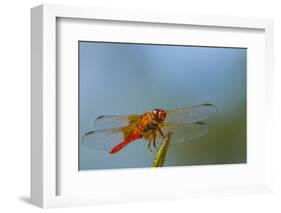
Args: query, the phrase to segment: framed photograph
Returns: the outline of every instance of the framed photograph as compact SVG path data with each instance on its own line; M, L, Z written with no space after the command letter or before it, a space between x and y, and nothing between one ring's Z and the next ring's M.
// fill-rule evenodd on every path
M188 14L165 14L140 11L104 10L90 8L63 6L43 5L31 9L32 94L31 199L33 204L42 207L70 206L91 204L173 199L203 196L239 195L270 192L265 148L271 143L266 130L270 128L271 93L273 70L273 20L267 19L187 15Z

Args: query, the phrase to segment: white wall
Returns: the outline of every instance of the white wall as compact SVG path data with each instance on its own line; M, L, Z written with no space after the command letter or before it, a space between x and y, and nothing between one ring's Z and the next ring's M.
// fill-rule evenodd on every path
M1 66L0 73L0 84L1 102L0 107L1 135L0 162L1 166L0 185L0 206L1 212L23 211L36 212L40 209L28 204L29 188L30 159L29 155L30 137L29 105L30 99L30 39L30 8L43 3L70 4L78 4L73 0L42 1L32 0L11 0L1 2L0 13L1 30L0 35L0 62ZM217 0L205 1L201 0L187 1L142 0L136 1L110 0L80 0L79 5L86 5L119 8L163 11L182 12L196 14L207 14L260 17L270 17L275 19L275 95L276 99L275 106L275 136L275 140L271 147L270 158L274 175L275 193L271 195L208 199L197 199L189 200L140 204L116 205L68 209L72 212L81 211L90 212L139 212L156 211L171 212L175 211L196 212L280 212L281 206L277 202L281 200L280 171L280 158L281 142L279 133L280 129L280 112L276 109L281 109L280 87L281 88L280 75L281 64L279 59L281 54L281 10L277 0L228 0ZM62 209L52 210L58 212Z

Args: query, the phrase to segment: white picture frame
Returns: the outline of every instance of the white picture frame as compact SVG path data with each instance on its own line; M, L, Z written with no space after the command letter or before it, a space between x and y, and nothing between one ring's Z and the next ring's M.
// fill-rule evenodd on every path
M257 55L253 54L251 61L258 60L261 66L257 68L257 78L250 74L247 81L250 85L248 96L250 114L248 127L250 132L265 127L270 130L272 116L268 113L264 110L273 107L271 98L273 71L273 23L271 19L208 16L198 15L155 13L143 11L129 11L68 6L42 5L31 9L31 46L32 100L31 127L32 131L31 138L31 199L32 203L43 208L63 206L89 205L100 203L107 203L150 200L161 200L186 197L208 196L262 193L270 191L270 184L268 180L269 171L265 159L265 148L270 142L266 131L258 131L255 140L259 141L256 149L249 147L250 156L256 155L253 159L261 164L258 168L254 162L251 170L246 166L236 166L236 165L221 167L219 169L206 167L192 169L193 188L188 184L182 188L174 184L166 184L164 189L160 187L176 175L186 175L186 167L178 168L167 168L155 171L156 170L145 169L125 171L102 171L94 176L89 173L84 173L82 178L74 175L75 168L64 169L64 160L70 159L66 152L62 158L59 149L71 152L76 149L73 145L66 150L57 144L58 136L57 128L59 96L57 94L60 82L57 77L58 61L57 57L58 43L58 22L61 18L71 20L96 20L117 22L121 25L126 22L160 25L168 28L175 26L197 26L203 28L222 29L231 32L235 30L257 31L261 33L256 42L260 44L261 52ZM96 194L90 194L86 192L89 187L74 182L88 182L94 179L106 180L109 174L112 177L134 178L143 177L144 170L149 178L159 175L164 178L146 194L148 189L144 187L148 179L144 179L135 189L129 184L111 191L96 187ZM199 179L200 175L212 174L215 170L219 173L211 177L215 180L221 172L234 175L228 181L217 180L208 182L204 185ZM263 114L257 118L262 120L262 126L251 114ZM256 101L254 97L258 92L260 96L258 106L254 107ZM238 172L245 172L245 177L235 175ZM61 187L64 183L63 193L61 193ZM72 36L80 35L74 33L70 37L76 39ZM251 43L253 48L257 43ZM68 179L61 178L67 175ZM121 193L127 196L120 196ZM233 33L233 37L238 36ZM224 38L220 38L222 43ZM171 172L176 174L171 176ZM120 39L117 35L116 40Z

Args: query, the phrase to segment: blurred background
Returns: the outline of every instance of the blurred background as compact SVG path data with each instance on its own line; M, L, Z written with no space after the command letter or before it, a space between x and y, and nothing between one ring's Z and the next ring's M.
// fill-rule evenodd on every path
M79 113L80 138L79 145L79 170L105 169L150 167L154 157L147 147L147 143L143 140L133 142L117 153L112 156L105 151L90 149L81 144L82 134L91 129L96 116L107 114L115 114L142 113L157 108L167 109L194 105L202 103L211 103L216 105L218 109L217 113L206 121L209 128L208 134L194 140L171 146L168 152L165 166L178 166L215 164L246 163L247 152L246 133L246 83L247 49L241 48L204 47L114 43L90 42L79 41L79 88L80 92Z

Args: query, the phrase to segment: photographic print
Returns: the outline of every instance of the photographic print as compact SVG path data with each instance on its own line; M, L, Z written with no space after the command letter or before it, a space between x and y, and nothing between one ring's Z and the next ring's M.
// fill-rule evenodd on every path
M110 42L78 41L79 55L79 129L79 170L135 168L202 165L246 163L247 156L246 125L246 91L247 55L247 48L192 46L185 45L145 44Z

